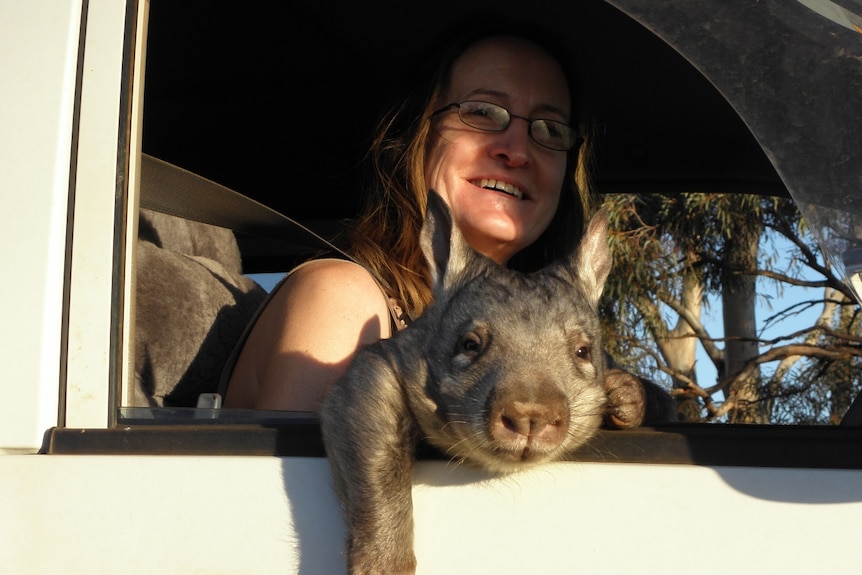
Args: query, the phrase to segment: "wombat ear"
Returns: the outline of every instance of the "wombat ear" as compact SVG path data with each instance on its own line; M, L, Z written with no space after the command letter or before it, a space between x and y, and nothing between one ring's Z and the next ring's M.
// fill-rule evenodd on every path
M608 219L607 208L602 208L590 220L586 233L580 242L573 261L575 270L584 288L591 305L596 306L599 301L612 264L610 251L608 243Z
M420 236L420 245L430 270L432 278L432 284L435 290L448 287L456 276L466 267L471 249L466 242L454 222L449 207L438 193L433 189L429 190L425 218Z

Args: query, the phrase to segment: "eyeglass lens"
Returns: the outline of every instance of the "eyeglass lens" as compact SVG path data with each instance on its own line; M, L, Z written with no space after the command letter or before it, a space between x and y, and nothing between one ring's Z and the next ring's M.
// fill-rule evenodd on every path
M486 131L503 131L508 127L513 117L509 111L498 105L486 102L476 101L466 101L457 105L459 116L462 122L469 126ZM528 122L530 135L533 140L544 147L563 151L571 149L576 142L576 137L571 127L561 122L550 120L521 118Z

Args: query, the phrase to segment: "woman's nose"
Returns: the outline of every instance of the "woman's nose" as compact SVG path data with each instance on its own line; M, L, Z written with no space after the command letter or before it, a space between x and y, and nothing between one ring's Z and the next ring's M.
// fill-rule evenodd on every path
M491 149L494 156L504 158L508 165L519 166L529 163L532 143L529 133L530 126L526 121L519 118L512 118L512 120L505 130L493 133Z

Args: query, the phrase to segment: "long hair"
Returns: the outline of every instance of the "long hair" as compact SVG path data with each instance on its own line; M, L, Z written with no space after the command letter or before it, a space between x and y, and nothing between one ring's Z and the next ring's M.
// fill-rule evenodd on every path
M577 245L583 232L585 217L591 201L588 173L590 158L590 140L583 114L577 75L564 49L553 45L546 32L527 30L523 24L468 24L443 40L430 62L433 67L418 68L417 82L407 96L387 113L379 123L366 158L370 169L364 186L363 205L349 236L348 252L369 268L385 283L390 296L398 300L410 317L417 318L432 300L429 273L419 243L419 239L427 202L428 190L424 179L426 154L430 145L431 115L439 94L448 81L454 61L468 48L482 39L500 35L524 38L538 45L560 64L566 76L571 97L571 124L579 127L584 143L567 152L566 176L557 210L547 229L534 243L511 258L508 267L527 272L537 270L566 255Z

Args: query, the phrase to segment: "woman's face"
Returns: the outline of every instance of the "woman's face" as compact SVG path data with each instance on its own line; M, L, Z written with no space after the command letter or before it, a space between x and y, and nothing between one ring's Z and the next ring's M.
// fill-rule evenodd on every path
M456 223L470 245L478 251L500 263L505 263L515 254L536 241L550 223L556 210L566 172L567 153L542 147L530 138L528 122L513 116L535 119L550 119L570 123L570 96L564 74L558 63L539 47L523 39L502 36L484 39L467 49L454 63L449 84L442 92L436 108L469 100L480 100L503 106L513 115L509 126L502 132L481 131L461 123L455 107L432 118L431 143L426 161L425 180L428 188L436 190L449 205Z

